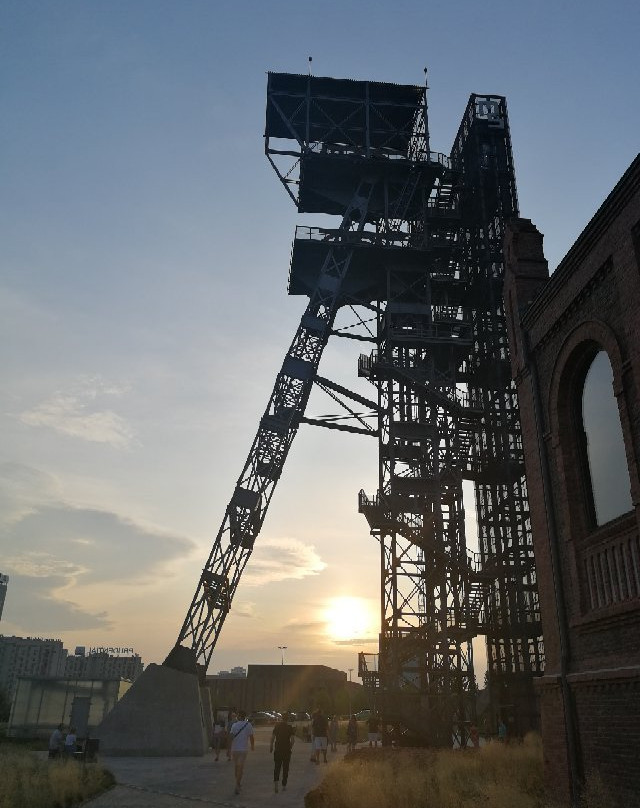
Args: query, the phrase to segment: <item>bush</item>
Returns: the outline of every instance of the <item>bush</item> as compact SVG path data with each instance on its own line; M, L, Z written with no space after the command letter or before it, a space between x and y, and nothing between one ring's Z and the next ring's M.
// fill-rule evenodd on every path
M305 800L307 808L390 808L477 808L478 804L486 808L550 808L544 797L542 769L542 752L540 740L532 735L522 744L508 745L493 743L476 750L429 750L384 748L359 750L348 755L329 769L319 789L309 794Z
M103 791L114 783L113 776L96 764L82 764L72 760L68 761L42 759L33 753L15 748L4 747L0 749L0 807L5 808L70 808Z

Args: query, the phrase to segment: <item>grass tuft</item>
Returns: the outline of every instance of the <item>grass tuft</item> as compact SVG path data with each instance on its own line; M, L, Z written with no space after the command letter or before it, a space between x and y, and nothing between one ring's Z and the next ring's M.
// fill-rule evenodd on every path
M551 808L551 804L544 797L541 742L537 736L531 735L521 744L507 745L492 742L478 750L362 749L333 764L319 788L308 795L304 802L307 808L380 808L512 808ZM583 808L597 808L595 803Z
M24 750L0 747L0 808L70 808L103 791L115 782L112 775L95 763L80 764L73 760L68 761L43 759L32 753Z
M597 772L590 772L586 776L579 804L581 808L616 808L616 804L609 791L605 786L599 773Z

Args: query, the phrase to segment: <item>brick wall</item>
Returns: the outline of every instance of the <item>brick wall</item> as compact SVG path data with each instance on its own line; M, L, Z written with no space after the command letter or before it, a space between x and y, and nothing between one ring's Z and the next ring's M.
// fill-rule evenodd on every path
M554 795L568 799L572 777L576 784L590 771L599 771L609 791L623 807L640 806L640 768L636 762L640 743L640 184L640 155L628 170L549 280L540 235L528 220L518 220L511 225L505 241L506 262L505 297L513 374L518 390L546 654L545 676L537 685L540 697L546 779ZM597 525L580 408L585 377L597 351L606 350L613 372L613 391L618 407L629 475L619 483L631 487L632 510L602 525ZM572 727L576 754L572 757L567 736Z
M558 677L546 675L535 683L540 696L541 720L541 729L543 740L543 752L545 784L548 794L553 796L561 804L568 804L570 799L569 778L569 769L566 738L566 731L563 696Z
M630 807L640 805L640 793L638 789L638 751L640 747L640 676L627 672L617 677L593 674L580 680L575 678L572 683L577 715L583 771L585 775L591 772L598 772L617 797L620 806Z

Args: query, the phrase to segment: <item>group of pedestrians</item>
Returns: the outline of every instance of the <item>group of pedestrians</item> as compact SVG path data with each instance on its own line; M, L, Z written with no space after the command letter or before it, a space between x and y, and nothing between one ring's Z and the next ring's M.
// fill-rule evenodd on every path
M333 752L337 751L339 728L339 723L337 715L326 717L319 708L312 714L311 729L312 753L309 761L319 764L321 753L323 758L324 763L327 763L327 749ZM350 729L353 735L353 729L355 728L355 734L353 737L353 749L357 740L357 723L354 715L352 716L347 729L347 743L349 746Z
M235 794L240 794L245 764L249 750L254 750L255 742L253 727L244 710L237 713L231 713L227 722L219 720L214 726L212 737L212 745L215 761L219 760L220 754L226 749L227 758L234 762ZM270 752L274 759L273 780L275 793L279 793L281 777L283 792L287 787L292 750L295 742L296 730L290 721L290 717L285 713L279 717L271 735ZM312 715L311 726L311 761L319 765L321 757L327 764L327 750L337 751L339 723L336 715L328 717L318 708ZM347 751L355 750L358 738L358 726L355 714L351 715L347 727ZM380 738L379 731L379 717L373 713L368 724L370 746L377 746Z
M327 762L327 747L333 752L337 751L339 723L336 715L326 719L321 710L316 710L312 717L311 729L312 751L310 761L319 764L321 753L326 764ZM377 713L372 713L368 721L368 739L370 747L377 747L381 741L380 728L380 718ZM358 740L358 723L355 715L351 715L346 728L346 735L347 751L355 751Z
M226 746L227 758L234 762L235 794L240 794L245 764L249 749L254 750L255 742L253 727L247 716L245 711L239 711L237 715L231 714L226 727L224 722L217 722L214 727L212 741L214 760L218 761L222 749ZM280 778L282 774L282 789L286 791L292 750L295 739L295 729L291 724L287 714L280 716L273 730L270 743L270 751L274 756L274 767L273 780L275 793L279 791Z
M48 756L50 759L61 758L68 759L74 756L77 750L77 739L76 728L72 726L69 728L68 732L64 733L64 724L60 723L53 731L49 739L49 745Z

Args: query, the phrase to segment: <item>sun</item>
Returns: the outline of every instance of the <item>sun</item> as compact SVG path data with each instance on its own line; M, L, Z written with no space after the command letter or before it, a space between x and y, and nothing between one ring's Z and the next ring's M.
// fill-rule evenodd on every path
M378 630L376 626L375 617L364 598L346 597L331 598L325 613L327 634L332 640L341 641L376 637Z

